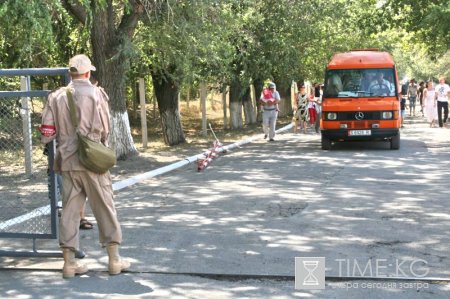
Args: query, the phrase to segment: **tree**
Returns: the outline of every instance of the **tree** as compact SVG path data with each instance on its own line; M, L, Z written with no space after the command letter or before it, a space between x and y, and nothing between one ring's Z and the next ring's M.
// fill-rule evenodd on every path
M236 112L235 118L240 116L238 107L243 100L248 82L257 82L255 86L258 95L262 87L261 83L267 79L274 80L282 98L280 115L285 115L291 112L290 88L292 81L304 78L319 82L324 80L323 76L326 63L335 52L344 51L363 45L370 38L364 36L364 32L358 26L358 15L368 8L363 5L371 4L374 8L375 0L365 0L361 2L334 0L266 0L264 1L240 1L233 6L233 13L237 21L234 28L235 33L229 42L235 47L235 53L231 73L234 79L229 81L241 84L241 93L235 92L236 98L230 93L230 103L236 106L232 110Z
M174 145L185 142L179 110L178 94L183 82L190 84L194 82L218 82L227 67L228 46L222 42L224 32L227 32L226 22L228 13L227 1L212 3L208 1L196 1L194 5L188 5L185 1L165 1L157 13L148 15L139 28L136 43L139 54L135 59L142 74L151 73L160 112L162 128L165 142L170 145Z
M370 36L371 43L374 47L390 52L396 62L398 72L401 78L415 78L419 80L427 80L448 74L450 52L448 48L449 39L448 34L449 21L445 22L449 17L449 4L445 1L402 1L388 1L364 4L358 19L359 28L368 36ZM443 20L437 23L436 20Z
M84 1L78 1L62 0L64 7L82 24L90 29L90 37L93 61L97 68L97 75L99 83L106 91L110 98L112 133L110 137L111 144L115 147L118 158L125 158L128 156L138 154L132 139L125 98L125 84L126 74L129 69L130 58L131 54L132 40L139 19L144 12L144 5L141 1L135 0L129 0L124 3L116 3L112 0L92 1L88 2Z
M46 2L40 1L33 1L25 3L21 1L5 0L0 5L0 17L2 21L2 26L0 26L0 67L3 68L22 67L21 68L41 66L47 62L49 57L54 54L57 48L53 41L51 16L48 12L49 8Z
M355 1L333 0L225 0L221 1L199 0L193 1L171 0L100 0L96 1L76 0L54 0L32 1L26 4L19 1L5 0L0 5L0 15L7 20L0 29L0 63L19 67L67 63L72 55L83 52L91 55L98 70L99 81L111 97L112 120L114 129L111 140L121 158L136 153L129 127L125 96L127 77L151 75L160 110L162 130L166 144L175 145L185 141L179 109L178 94L181 86L194 86L202 82L221 87L230 85L230 104L232 128L238 129L243 126L242 109L247 124L254 123L254 107L249 96L249 84L254 83L256 95L260 93L264 81L275 81L283 99L280 105L283 115L291 112L290 93L291 82L301 79L322 83L325 65L334 53L357 48L378 47L399 56L399 69L418 74L426 68L409 68L405 65L411 62L409 52L422 53L412 46L405 46L406 41L422 46L418 41L423 31L414 31L414 40L402 30L390 30L403 17L405 21L413 15L426 22L437 17L445 21L448 16L448 2L435 0L422 11L411 10L413 2L408 0L365 0ZM441 22L430 35L442 49L448 49L448 22ZM405 31L417 30L412 22ZM18 50L14 45L20 45L24 50ZM22 29L32 27L33 32Z
M83 45L86 35L75 26L71 19L61 6L51 0L45 1L25 1L5 0L0 3L0 18L3 22L0 28L0 68L40 68L67 64L70 54ZM64 78L36 76L32 78L33 88L42 88L42 83L48 83L51 90L64 83ZM19 90L20 82L20 77L0 77L0 85L2 89L11 90ZM77 37L74 41L71 37Z
M434 58L447 52L450 46L450 2L446 0L389 0L382 2L379 8L378 23L381 24L377 29L384 31L388 28L400 28L404 29L408 32L414 33L416 40L424 43L430 53Z

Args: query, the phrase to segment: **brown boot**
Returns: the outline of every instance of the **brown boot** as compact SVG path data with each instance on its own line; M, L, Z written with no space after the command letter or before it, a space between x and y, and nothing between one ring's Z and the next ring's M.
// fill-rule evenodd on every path
M108 270L110 275L115 275L121 273L122 270L127 270L130 266L130 262L127 261L122 259L119 254L119 244L114 243L110 243L107 247L107 250L109 258L109 266Z
M75 258L75 252L70 248L63 248L64 265L63 268L63 278L71 278L75 276L77 274L83 274L87 272L88 270L86 266L81 264L78 264Z

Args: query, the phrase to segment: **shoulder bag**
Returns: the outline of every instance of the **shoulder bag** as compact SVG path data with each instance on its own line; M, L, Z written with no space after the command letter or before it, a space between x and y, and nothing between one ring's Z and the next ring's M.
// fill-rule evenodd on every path
M78 157L80 162L84 167L93 172L99 174L103 174L116 164L116 158L115 151L104 145L103 143L94 141L88 137L81 134L78 129L79 121L76 116L76 110L74 101L72 93L67 88L66 92L68 99L69 106L71 119L73 126L75 127L78 138Z

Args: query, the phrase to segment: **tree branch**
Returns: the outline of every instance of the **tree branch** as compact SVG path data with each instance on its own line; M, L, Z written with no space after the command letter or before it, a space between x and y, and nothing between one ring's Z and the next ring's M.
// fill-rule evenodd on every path
M121 22L118 27L118 32L124 33L125 34L130 38L133 36L137 23L144 11L144 5L142 1L138 0L129 0L129 10L123 16Z
M65 9L73 15L77 20L83 24L86 24L87 18L87 14L86 10L82 5L82 4L77 1L76 3L72 3L72 1L66 0L61 0L61 3Z

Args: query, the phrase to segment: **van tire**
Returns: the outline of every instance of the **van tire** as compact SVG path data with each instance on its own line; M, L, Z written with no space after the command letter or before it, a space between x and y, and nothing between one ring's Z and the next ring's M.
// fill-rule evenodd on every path
M322 150L330 150L331 148L331 140L329 138L325 137L322 134L321 139L321 144Z
M391 150L396 150L400 149L400 132L398 135L394 136L390 139L390 146Z

